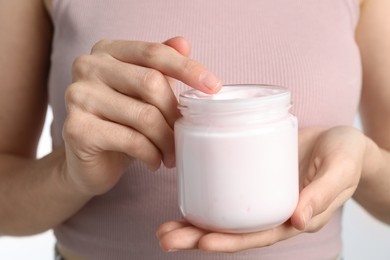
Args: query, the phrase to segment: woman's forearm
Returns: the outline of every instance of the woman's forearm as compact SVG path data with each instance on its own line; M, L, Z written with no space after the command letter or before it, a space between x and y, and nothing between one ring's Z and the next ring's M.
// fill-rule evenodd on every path
M363 166L361 179L353 197L360 204L371 214L383 222L390 224L390 152L381 148L374 142L371 139L367 138L367 143L365 160Z
M63 171L65 153L62 147L47 156L39 160L35 160L25 159L10 155L0 154L0 235L29 235L45 231L58 225L79 210L92 196L77 192L67 180L66 176Z

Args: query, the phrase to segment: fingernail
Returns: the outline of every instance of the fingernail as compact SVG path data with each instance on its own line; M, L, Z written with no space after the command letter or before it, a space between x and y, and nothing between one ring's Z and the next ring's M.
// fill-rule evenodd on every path
M176 161L176 159L174 155L172 156L167 156L167 157L164 161L164 163L167 168L171 168L175 167Z
M160 164L153 166L154 165L149 165L147 166L150 171L155 172L158 170L159 170L159 169L161 165L161 162Z
M306 227L308 223L309 223L311 219L313 214L313 210L311 206L308 206L304 209L303 214L303 219L305 227Z
M165 252L170 253L171 252L175 252L180 251L178 249L170 248L168 249L163 247L161 243L161 241L159 241L160 248Z
M199 77L200 82L209 89L212 90L219 88L221 85L221 80L219 79L213 74L211 72L205 71L206 72L202 72Z

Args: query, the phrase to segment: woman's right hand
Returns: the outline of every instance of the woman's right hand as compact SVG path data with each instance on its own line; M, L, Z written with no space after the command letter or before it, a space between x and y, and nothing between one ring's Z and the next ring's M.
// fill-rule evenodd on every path
M179 36L162 43L153 43L133 41L100 41L93 47L90 55L85 55L76 59L73 66L73 82L67 90L66 95L67 117L64 125L63 134L65 143L66 159L64 170L65 177L78 191L92 196L104 193L112 188L122 175L127 165L136 159L143 161L151 170L157 170L162 162L168 167L174 167L175 160L173 126L175 121L180 115L177 108L177 100L172 89L174 79L179 80L190 86L206 93L217 93L221 86L220 80L203 66L188 57L190 47L187 41Z

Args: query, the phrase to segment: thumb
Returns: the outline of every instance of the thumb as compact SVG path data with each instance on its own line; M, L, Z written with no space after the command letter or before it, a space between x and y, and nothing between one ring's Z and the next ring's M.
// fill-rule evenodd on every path
M338 204L339 196L345 192L344 183L340 180L340 176L342 176L342 167L313 167L312 171L317 171L314 168L320 169L311 176L315 175L314 179L301 191L299 201L296 209L291 218L292 225L299 230L305 230L309 225L313 218L330 209L332 210L336 210L335 204Z

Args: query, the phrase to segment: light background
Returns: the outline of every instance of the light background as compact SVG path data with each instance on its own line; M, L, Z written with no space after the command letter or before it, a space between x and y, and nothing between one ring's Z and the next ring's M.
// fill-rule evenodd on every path
M353 200L346 203L343 220L344 260L390 260L390 227L380 223L371 217L358 205ZM19 238L5 237L0 237L0 260L53 260L54 256L53 249L55 241L52 232L50 231L35 236ZM49 131L49 126L52 119L51 111L49 110L44 130L38 152L39 158L50 152L51 147L51 143ZM356 124L359 128L360 124L357 119Z

